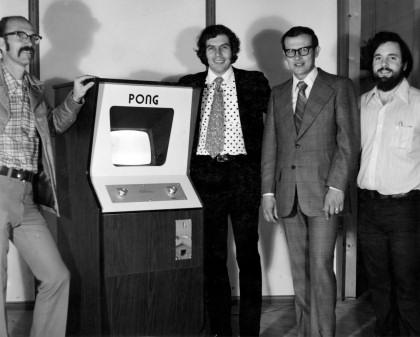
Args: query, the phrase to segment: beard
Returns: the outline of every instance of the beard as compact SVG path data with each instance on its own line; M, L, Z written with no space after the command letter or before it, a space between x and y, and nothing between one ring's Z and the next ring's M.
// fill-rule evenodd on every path
M388 68L379 68L374 74L374 78L376 85L378 89L385 92L389 91L393 89L400 84L404 77L404 74L402 68L397 72L393 72L391 76L389 77L381 77L377 74L382 70L393 71Z

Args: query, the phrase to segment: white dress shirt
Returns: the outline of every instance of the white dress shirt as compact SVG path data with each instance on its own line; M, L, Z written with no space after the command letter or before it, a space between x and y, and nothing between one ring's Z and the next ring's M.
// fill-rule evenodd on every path
M375 190L384 195L405 193L414 190L420 189L420 90L410 86L405 77L402 82L384 105L381 100L376 87L361 97L361 135L362 151L361 166L357 180L358 186L363 189Z
M305 95L307 99L308 99L314 83L316 78L318 74L318 70L315 66L314 69L302 80L300 80L293 75L292 98L293 110L295 112L298 95L299 90L298 85L297 87L298 82L303 81L307 84L307 88L305 90Z
M246 151L239 112L234 73L231 66L223 75L223 82L220 84L223 91L223 97L225 114L224 137L224 147L221 154L229 154L231 155L246 154ZM199 140L197 148L197 155L209 155L205 148L207 129L214 93L215 86L214 81L218 76L212 72L209 67L206 81L206 85L203 91L201 106L200 126L199 135Z

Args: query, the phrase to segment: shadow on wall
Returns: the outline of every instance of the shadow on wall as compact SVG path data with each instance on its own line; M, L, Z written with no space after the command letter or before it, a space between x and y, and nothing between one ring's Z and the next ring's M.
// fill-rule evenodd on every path
M246 39L251 42L244 51L249 55L253 55L255 59L257 69L263 72L269 81L271 87L282 83L291 77L291 75L284 58L281 42L282 35L292 26L282 18L277 16L272 16L259 19L252 24L249 28ZM273 268L273 264L279 263L278 257L274 257L275 247L281 242L284 235L282 223L277 224L267 223L260 214L259 224L260 250L262 269L265 273L266 277L263 276L264 287L270 296L272 294L269 280L267 280L267 273Z
M83 75L79 69L79 65L81 58L88 54L93 42L93 34L99 29L100 25L97 20L93 17L89 8L80 1L77 0L53 2L47 10L45 14L43 25L44 29L43 33L51 42L51 48L42 58L41 63L46 69L42 72L46 74L44 79L46 90L46 95L49 102L53 102L53 93L52 86L56 84L73 81L75 77ZM66 74L62 77L53 77L49 78L49 74Z
M198 58L196 52L195 52L197 40L203 28L196 26L183 29L178 35L175 45L176 49L172 55L167 55L168 58L173 58L174 56L185 69L185 72L168 76L154 72L146 69L140 70L129 75L129 79L137 80L173 82L178 82L179 78L185 75L202 71L205 71L205 67Z
M262 18L256 21L249 27L247 40L252 41L244 52L255 57L256 64L256 68L264 73L269 81L271 87L279 84L285 81L291 77L290 71L289 71L284 58L281 42L281 38L286 31L292 27L292 25L282 18L277 16L268 17Z

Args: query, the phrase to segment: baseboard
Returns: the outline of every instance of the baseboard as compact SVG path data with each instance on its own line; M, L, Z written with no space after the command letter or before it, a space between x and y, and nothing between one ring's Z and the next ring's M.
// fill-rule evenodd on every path
M33 310L35 302L33 301L30 301L26 302L7 302L6 305L6 309L9 310Z

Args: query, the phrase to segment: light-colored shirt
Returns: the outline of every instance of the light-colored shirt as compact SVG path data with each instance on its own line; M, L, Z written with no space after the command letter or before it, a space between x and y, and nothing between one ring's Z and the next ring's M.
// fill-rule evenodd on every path
M414 190L420 189L420 90L410 86L408 80L404 79L385 104L380 100L379 93L376 87L361 97L361 137L362 149L361 166L357 180L358 186L363 189L375 190L384 195L405 193Z
M232 66L222 75L223 79L221 86L223 93L223 97L225 114L224 135L224 146L221 154L229 154L231 155L246 154L246 151L239 112L234 73ZM205 148L207 129L214 93L215 85L214 80L219 76L212 72L210 68L209 68L206 80L206 85L203 92L201 107L201 119L199 134L199 140L197 148L197 155L209 155Z
M4 165L13 168L21 169L36 172L37 170L39 147L39 138L35 124L35 119L30 106L29 93L29 83L25 75L21 81L15 79L2 63L3 71L9 98L10 106L10 118L7 123L2 134L0 134L0 165Z
M315 66L314 69L302 80L307 84L307 88L305 90L305 94L306 98L309 98L309 96L316 78L318 74L318 70ZM293 74L292 98L293 108L293 112L294 110L295 112L298 95L299 90L298 85L297 87L298 82L303 81L294 76Z

